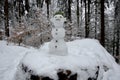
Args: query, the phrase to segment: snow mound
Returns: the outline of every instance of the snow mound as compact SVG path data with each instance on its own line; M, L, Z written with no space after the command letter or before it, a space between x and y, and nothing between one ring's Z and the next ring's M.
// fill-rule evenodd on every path
M98 65L99 67L99 73L97 80L119 80L120 76L120 68L116 63L114 59L100 44L97 40L91 39L84 39L80 40L77 40L70 42L67 43L68 49L68 55L66 56L61 56L53 55L49 54L49 49L48 47L49 43L47 43L38 51L31 51L26 55L24 57L20 63L20 64L16 73L16 79L19 80L26 78L26 76L23 77L25 78L21 77L27 73L22 73L21 66L22 65L24 64L25 66L29 67L29 69L34 71L33 73L37 75L43 75L48 76L53 79L56 80L58 80L57 73L58 69L63 69L70 70L74 73L77 73L78 75L78 80L86 80L90 77L96 77L96 72L98 69ZM29 76L28 73L27 76Z
M28 51L27 49L19 46L7 45L6 46L7 42L3 41L0 41L0 80L9 80L7 79L12 80L13 80L13 78L17 69L17 67L24 54Z

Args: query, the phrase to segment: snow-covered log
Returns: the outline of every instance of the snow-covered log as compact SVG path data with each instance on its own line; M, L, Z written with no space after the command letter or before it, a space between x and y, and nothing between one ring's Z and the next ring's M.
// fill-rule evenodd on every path
M85 39L81 40L78 40L70 42L67 42L68 49L68 53L70 53L66 56L61 56L53 55L49 54L49 43L47 43L42 47L41 47L39 51L31 51L25 56L24 57L20 63L17 69L15 77L15 80L119 80L120 75L118 74L120 71L119 67L115 62L114 58L103 48L97 40Z

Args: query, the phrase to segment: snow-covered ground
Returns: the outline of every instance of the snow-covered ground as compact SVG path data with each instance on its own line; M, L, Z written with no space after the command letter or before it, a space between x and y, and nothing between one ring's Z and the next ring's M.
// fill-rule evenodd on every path
M78 76L78 80L85 80L90 76L94 76L94 74L97 68L94 67L100 66L100 68L98 80L119 80L120 78L120 66L116 64L113 57L101 46L97 40L91 39L83 39L81 40L76 40L71 42L67 42L68 50L68 55L66 56L61 56L53 55L49 54L49 46L48 48L49 43L44 44L40 49L28 48L12 45L6 45L6 42L4 41L0 41L0 80L14 80L15 77L17 72L19 72L18 66L21 62L25 64L35 71L37 75L38 74L43 75L47 75L56 80L57 80L56 73L56 69L60 69L58 68L65 69L69 69L73 71L71 72L75 72L79 73ZM110 68L105 72L104 69L105 71L105 66L107 66L106 68ZM88 72L82 71L85 70L86 70L87 68Z
M0 41L0 80L9 80L7 79L12 80L14 79L12 79L16 71L17 67L17 66L19 63L21 59L26 52L27 51L29 50L27 49L22 47L16 46L11 45L7 46L5 41Z

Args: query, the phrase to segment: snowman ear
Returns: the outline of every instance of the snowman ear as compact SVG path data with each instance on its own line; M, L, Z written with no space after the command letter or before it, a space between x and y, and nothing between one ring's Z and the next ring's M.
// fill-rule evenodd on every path
M64 23L66 20L66 18L64 18Z

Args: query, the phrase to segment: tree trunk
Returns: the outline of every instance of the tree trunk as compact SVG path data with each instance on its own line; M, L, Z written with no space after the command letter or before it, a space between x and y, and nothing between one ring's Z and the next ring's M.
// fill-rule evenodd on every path
M29 13L29 8L30 8L29 4L29 0L25 0L25 8Z
M42 0L41 3L41 9L43 6L44 0Z
M87 19L88 17L87 26L87 36L89 37L90 28L89 30L90 26L90 2L91 4L90 0L88 0L88 12L87 17L88 15Z
M8 0L5 0L4 10L5 22L5 33L6 37L9 37L9 24L8 11Z
M68 19L71 23L72 22L71 17L71 1L73 0L68 0Z
M67 13L68 9L67 4L67 0L63 0L65 1L65 7L64 12L66 19L67 17Z
M47 17L49 20L49 8L50 0L46 0L45 3L46 1L47 9Z
M119 63L119 51L120 47L119 49L120 44L119 46L120 42L119 44L120 35L120 32L118 27L117 32L117 36L116 49L116 55L117 59L116 57L116 62Z
M103 47L104 45L105 47L105 31L104 18L104 0L101 0L101 36L100 41Z
M77 32L77 36L80 37L80 22L79 17L80 19L79 7L79 0L77 0L77 29L78 27Z
M89 34L89 32L88 29L89 31L88 26L88 17L87 6L87 2L88 1L84 0L85 6L85 38L88 38Z
M79 29L79 0L77 0L77 23Z
M115 27L114 30L113 35L113 39L112 43L113 41L112 46L112 51L113 49L112 53L113 51L113 56L115 56Z
M49 4L47 4L47 17L49 20Z
M95 2L95 39L97 39L97 23L98 19L97 21L97 14L98 16L97 11L97 6L98 8L97 4L98 4L97 0Z
M115 38L116 36L115 40L116 39L115 43L116 41L116 44L115 55L116 53L115 58L116 62L119 63L119 53L120 47L119 49L120 44L119 46L120 42L119 43L120 38L120 0L118 0L117 4L116 2L115 13Z
M21 28L21 22L22 10L22 0L19 0L18 4L19 14L19 19L18 17L19 21L19 25Z
M37 7L41 8L41 0L36 0L37 4Z

